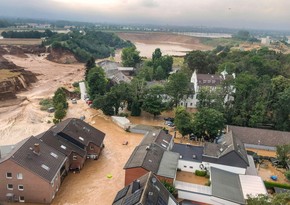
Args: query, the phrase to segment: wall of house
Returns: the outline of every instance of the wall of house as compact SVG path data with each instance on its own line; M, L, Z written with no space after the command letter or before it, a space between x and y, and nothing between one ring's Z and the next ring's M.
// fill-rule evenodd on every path
M70 167L69 165L70 170L78 169L82 169L84 165L86 158L81 157L81 156L74 152L72 152L69 156L69 161ZM76 157L76 158L74 157L75 155Z
M90 144L86 147L87 155L88 156L93 159L98 159L101 153L102 148L98 146L93 143L88 143Z
M129 185L130 183L139 178L147 173L148 173L148 171L144 169L139 167L140 168L134 168L126 169L125 172L125 186Z
M200 202L210 204L227 205L240 205L237 203L232 202L222 199L218 198L213 196L200 193L190 192L191 191L178 190L178 198L183 199L185 199Z
M213 167L227 171L238 174L245 174L246 170L245 168L234 167L230 166L223 165L211 163L208 165L211 167ZM204 164L206 164L205 162Z
M239 174L245 174L246 170L245 168L235 167L218 164L213 163L201 162L203 163L190 161L179 159L178 162L178 168L182 170L182 171L191 172L195 172L195 170L202 170L200 167L200 166L202 163L204 167L208 169L206 170L210 170L210 167L213 167L221 169L227 171Z
M186 160L179 159L178 162L178 168L182 170L182 171L191 172L195 172L195 170L201 170L200 165L203 164L199 162L195 162Z
M174 179L170 178L157 175L157 177L161 182L164 181L169 182L167 183L173 184L174 183Z
M15 199L18 200L20 196L24 196L25 202L38 203L50 203L54 197L56 192L57 192L60 185L60 174L58 174L54 181L53 185L37 175L22 167L17 164L11 160L6 160L0 164L0 201L7 201L8 199L6 195L10 193L14 195ZM7 171L8 172L12 173L12 178L7 180L6 175ZM13 184L13 190L8 190L7 184ZM17 174L21 173L23 177L22 179L17 179ZM18 187L19 185L23 185L23 190L19 190Z

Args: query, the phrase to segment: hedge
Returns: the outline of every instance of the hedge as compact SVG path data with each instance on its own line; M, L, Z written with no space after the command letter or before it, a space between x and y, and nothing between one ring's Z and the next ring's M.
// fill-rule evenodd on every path
M274 182L264 181L264 183L267 189L268 188L279 187L279 188L290 189L290 184L285 184Z
M206 176L207 175L207 171L200 170L196 170L195 173L195 175L200 176Z

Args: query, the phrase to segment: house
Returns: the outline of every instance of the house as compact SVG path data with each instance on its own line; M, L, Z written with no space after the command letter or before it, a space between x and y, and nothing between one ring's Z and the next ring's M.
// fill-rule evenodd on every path
M83 149L69 141L58 135L51 130L41 133L35 137L39 139L43 142L53 148L57 150L66 156L68 160L67 161L69 169L70 170L81 170L84 165L87 156L87 152Z
M9 146L4 147L0 147L1 152L5 150L2 154L0 160L0 201L18 202L22 202L45 203L49 204L53 199L60 186L62 180L68 170L67 163L67 159L65 155L49 146L39 139L32 136L12 146L8 150Z
M170 134L166 133L163 129L155 129L157 130L152 130L146 133L143 138L140 144L141 145L149 145L153 143L168 151L172 149L174 142L173 138Z
M174 144L172 151L180 154L178 162L178 168L183 171L191 172L195 172L195 170L209 170L212 166L224 170L240 174L245 174L250 165L255 166L248 161L252 161L251 156L248 156L244 146L242 142L230 132L223 136L219 144L206 142L204 146L196 146L181 144Z
M124 167L125 171L125 185L128 185L138 178L149 172L153 172L159 180L164 180L172 184L173 184L176 174L179 155L180 154L168 151L153 142L152 144L146 145L140 145L136 147L127 162Z
M106 134L97 129L91 126L82 120L74 118L69 118L57 124L51 128L50 129L53 133L72 143L82 149L86 151L86 157L89 158L94 159L98 159L104 146L103 142L105 135Z
M135 72L135 68L133 67L117 67L117 70L121 72L125 75L128 76L132 76L134 73Z
M192 75L190 82L193 88L193 94L187 96L182 100L181 100L179 104L188 108L196 108L198 103L198 101L197 96L201 88L209 88L210 91L216 90L218 86L219 87L220 87L223 81L230 78L235 78L235 74L230 75L225 71L224 71L220 74L197 74L196 69ZM232 96L230 95L226 95L225 100L226 101L232 100ZM234 92L234 89L231 85L230 92Z
M228 125L226 130L231 130L235 136L237 136L244 144L246 148L251 148L269 150L276 151L276 146L278 145L282 145L289 144L290 142L290 132L279 131L275 130L262 129L258 128L253 128L236 126Z
M264 184L260 176L242 175L231 172L225 171L217 168L211 167L210 170L210 175L211 185L207 186L201 185L178 181L175 182L175 186L178 191L178 197L182 199L192 200L208 204L242 205L246 204L247 196L257 196L261 194L267 195L267 191Z
M119 191L116 196L112 204L113 205L131 205L135 204L146 205L154 204L163 205L177 205L179 204L176 200L152 172L148 172L148 173L135 180L131 183Z

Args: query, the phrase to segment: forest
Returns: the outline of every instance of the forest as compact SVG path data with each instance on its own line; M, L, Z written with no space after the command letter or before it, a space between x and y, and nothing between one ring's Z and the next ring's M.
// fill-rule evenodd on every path
M88 29L82 30L74 30L66 34L59 33L50 37L43 42L43 45L50 45L54 48L62 48L71 51L80 62L85 62L89 60L91 56L97 59L102 58L110 57L110 55L114 56L115 49L118 49L130 46L132 46L132 42L122 40L116 35L112 33L96 31Z

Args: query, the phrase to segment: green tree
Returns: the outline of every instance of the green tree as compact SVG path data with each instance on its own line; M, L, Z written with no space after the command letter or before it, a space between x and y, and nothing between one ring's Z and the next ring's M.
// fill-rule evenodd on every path
M286 174L284 174L287 180L290 181L290 170L289 170L284 173Z
M141 114L141 106L139 101L135 99L132 101L131 108L131 116L140 116Z
M275 105L274 109L275 128L279 129L277 130L290 131L290 87L286 89L283 92L278 94L278 100Z
M156 85L149 88L149 89L145 95L143 100L142 109L147 112L154 115L154 119L157 115L160 115L162 111L164 111L166 107L165 108L165 104L162 99L162 94L164 94L164 87L160 85Z
M130 100L131 96L129 86L127 83L121 83L112 87L109 93L107 93L107 100L109 100L113 105L115 113L115 115L118 115L119 111L119 109L122 103L125 104L126 104L127 101Z
M166 73L162 67L160 66L159 65L156 69L154 76L155 80L161 80L166 78Z
M66 109L64 108L62 103L58 103L60 104L57 104L55 109L54 118L58 121L56 122L60 122L66 115Z
M276 148L276 152L277 158L283 167L286 167L287 166L287 162L289 162L290 156L290 144L286 144L288 145L284 145L278 146Z
M152 59L153 63L158 60L162 57L162 53L160 49L161 48L156 48L154 52L152 54Z
M66 99L66 93L65 93L63 88L58 88L54 94L53 99L52 97L54 107L56 108L60 103L65 110L66 108L67 110L68 106Z
M95 62L95 58L93 57L92 57L86 62L85 69L85 80L87 80L88 74L90 70L96 66Z
M188 134L192 133L193 129L193 127L192 116L188 113L184 107L178 106L175 110L175 117L174 122L177 129L181 134L183 137Z
M165 90L168 95L172 97L173 97L174 105L177 106L181 98L185 97L183 96L189 93L189 79L187 75L185 73L181 72L177 72L169 76L168 81L165 85Z
M89 70L88 77L87 83L89 88L89 94L91 99L96 99L94 98L98 95L103 95L105 94L108 81L102 68L100 67L95 67Z
M196 113L194 114L194 118L193 123L194 133L198 136L208 138L208 140L213 141L221 132L224 128L224 123L225 121L222 113L214 109L210 108L203 108L205 109L201 109Z
M141 62L141 59L139 55L140 52L136 50L136 47L134 46L126 48L125 47L122 51L121 57L122 61L122 65L126 67L136 67L137 64Z

